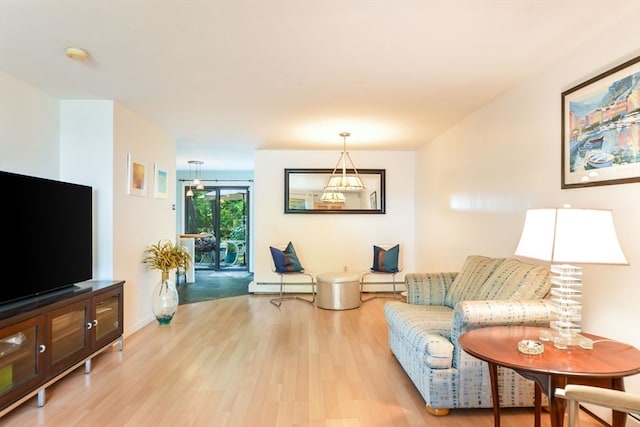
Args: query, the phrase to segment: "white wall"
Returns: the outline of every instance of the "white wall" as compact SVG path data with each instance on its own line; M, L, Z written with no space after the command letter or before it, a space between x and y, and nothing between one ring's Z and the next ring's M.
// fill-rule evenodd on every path
M163 239L175 240L175 212L172 206L175 202L175 145L171 137L119 103L108 100L62 100L61 105L61 164L61 179L91 185L94 189L94 279L125 280L124 295L124 323L125 335L129 335L154 319L150 308L149 295L160 277L160 272L150 271L141 262L145 247ZM147 196L127 195L127 157L129 153L146 164ZM153 173L154 162L163 166L169 173L169 199L157 199L153 197L154 178Z
M174 205L176 201L175 142L172 137L121 104L115 103L114 109L113 178L113 257L114 261L113 278L126 280L125 289L125 335L130 334L154 319L151 309L150 297L152 289L161 278L161 272L150 270L142 262L144 248L164 238L176 242L176 222ZM137 160L145 163L147 168L147 195L143 197L127 194L127 154L133 155ZM153 198L154 181L153 174L154 163L158 163L168 171L169 195L167 199Z
M348 272L360 273L368 270L372 264L374 243L399 243L404 271L412 271L414 267L413 259L415 241L414 236L414 152L364 151L349 152L357 168L386 169L386 214L284 214L284 168L333 168L340 153L336 151L307 151L263 150L257 152L255 157L254 236L254 258L255 262L254 281L249 289L252 293L278 290L279 278L273 273L269 245L277 243L286 243L292 241L304 267L316 274L331 271L343 272L346 265ZM388 290L390 286L372 286L369 290Z
M113 279L113 135L113 119L114 102L109 100L61 100L60 105L60 179L66 181L87 185L93 187L93 209L94 215L93 256L94 260L93 275L95 279Z
M0 169L12 172L52 179L57 179L59 175L59 165L57 161L59 148L58 130L59 124L59 107L58 100L19 80L5 73L0 72Z
M600 35L583 48L497 99L421 149L417 154L417 177L416 266L419 271L457 271L468 254L483 254L491 256L512 256L517 245L527 207L561 207L565 202L574 207L612 208L621 245L632 266L626 267L602 266L584 266L583 330L623 341L640 348L640 285L640 230L638 223L640 183L565 190L560 190L561 118L561 92L639 54L640 37L635 30L640 14L636 13L618 26ZM625 381L629 390L640 391L640 377L634 376Z

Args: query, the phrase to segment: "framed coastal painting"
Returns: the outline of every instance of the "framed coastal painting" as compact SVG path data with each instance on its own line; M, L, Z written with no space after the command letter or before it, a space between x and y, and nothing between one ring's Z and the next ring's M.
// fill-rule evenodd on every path
M168 169L158 164L154 163L154 188L153 197L160 199L168 199Z
M640 57L637 57L580 84L562 93L562 180L561 185L563 189L627 183L640 181Z
M138 159L134 158L131 154L127 154L127 194L132 195L143 196L147 196L147 177L146 164Z

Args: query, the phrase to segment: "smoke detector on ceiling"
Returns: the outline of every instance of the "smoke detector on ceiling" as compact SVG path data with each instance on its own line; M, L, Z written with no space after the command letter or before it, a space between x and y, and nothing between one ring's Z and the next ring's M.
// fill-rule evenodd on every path
M84 50L80 48L72 47L68 47L65 51L66 56L71 59L74 60L78 61L82 61L86 60L89 56L89 54Z

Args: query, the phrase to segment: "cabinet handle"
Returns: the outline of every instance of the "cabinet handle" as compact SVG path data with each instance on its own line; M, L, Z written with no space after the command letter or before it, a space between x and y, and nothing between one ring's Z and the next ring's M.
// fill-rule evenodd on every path
M87 324L87 328L89 331L92 327L92 324L93 323L89 322Z
M46 350L46 346L44 345L40 345L39 347L39 351L40 353L44 353Z
M93 322L93 325L94 327L98 325L98 321L96 318Z

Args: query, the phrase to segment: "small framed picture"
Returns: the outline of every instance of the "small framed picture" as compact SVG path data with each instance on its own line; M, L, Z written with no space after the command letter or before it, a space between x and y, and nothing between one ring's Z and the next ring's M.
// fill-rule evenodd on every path
M131 154L127 154L127 195L146 196L147 194L147 177L146 164L143 162L135 158Z
M370 194L369 199L370 197L370 209L377 209L377 193L378 192L374 191Z
M154 163L154 188L153 197L160 199L168 199L168 169L158 164Z

